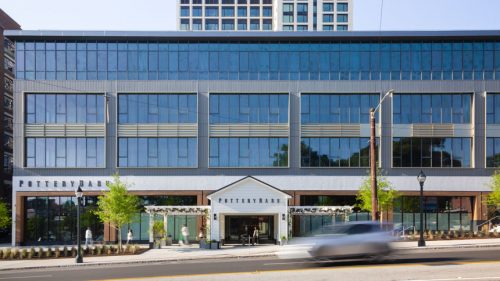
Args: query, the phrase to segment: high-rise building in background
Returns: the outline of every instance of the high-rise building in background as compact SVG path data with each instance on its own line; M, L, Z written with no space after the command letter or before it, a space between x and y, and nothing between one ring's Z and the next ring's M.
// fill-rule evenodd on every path
M12 190L13 150L13 90L15 70L15 44L7 38L3 36L4 30L20 29L20 25L11 18L0 8L0 65L4 66L0 68L0 115L3 121L0 127L0 136L2 140L0 147L0 159L3 164L2 169L0 169L0 199L10 203ZM8 239L7 235L0 235L0 241L4 242L3 237Z
M352 30L352 0L177 0L177 30L190 31L343 31Z

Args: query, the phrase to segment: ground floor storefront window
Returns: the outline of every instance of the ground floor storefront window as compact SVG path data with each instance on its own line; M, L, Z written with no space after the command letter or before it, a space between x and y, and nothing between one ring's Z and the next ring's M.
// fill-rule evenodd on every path
M76 229L77 217L76 213L77 203L76 197L66 196L40 196L36 197L25 197L24 213L24 237L23 244L30 245L48 245L53 244L70 245L76 243ZM93 241L99 243L105 241L109 241L112 237L105 237L104 225L93 212L97 207L98 196L84 196L82 200L81 213L81 236L83 242L85 231L89 226L92 232ZM133 230L133 238L135 242L145 242L149 241L149 214L142 211L141 212L136 215L134 220L131 224L123 226L122 231L122 240L126 242L128 229ZM140 206L143 211L143 206L152 205L160 205L193 206L197 204L197 200L196 196L140 196ZM168 227L167 234L171 235L173 240L178 240L181 236L181 229L183 225L187 225L192 239L198 234L197 229L197 216L168 216ZM158 216L154 218L163 221L163 216ZM112 228L107 233L114 231Z
M325 215L305 215L295 216L294 223L298 223L300 227L294 227L295 236L307 236L312 235L325 226L350 221L365 221L370 219L370 212L361 212L358 208L354 208L352 213L347 214ZM313 195L302 195L300 198L300 206L355 206L356 200L356 196L347 196Z
M473 211L472 207L474 203L474 197L466 196L459 197L443 196L426 196L424 199L424 229L434 231L467 230L472 230L471 222L473 218ZM405 228L411 230L414 226L417 231L420 227L420 205L418 196L403 196L395 200L393 216L394 228Z
M187 226L190 234L190 239L195 239L198 234L197 227L197 216L183 215L167 216L167 235L170 235L174 242L182 239L181 228L185 225ZM128 230L131 229L133 234L133 240L136 242L149 242L149 225L150 215L143 210L136 215L132 223L122 227L122 240L126 242ZM196 196L140 196L140 201L141 207L148 206L197 206L197 200ZM155 215L155 220L163 221L163 215Z
M76 197L54 196L56 197L26 197L25 201L24 236L24 243L29 245L58 244L72 244L76 242L76 215L77 201ZM88 226L90 227L95 241L103 241L104 237L104 227L97 217L92 211L96 208L97 197L87 196L82 199L81 216L81 235L83 235Z

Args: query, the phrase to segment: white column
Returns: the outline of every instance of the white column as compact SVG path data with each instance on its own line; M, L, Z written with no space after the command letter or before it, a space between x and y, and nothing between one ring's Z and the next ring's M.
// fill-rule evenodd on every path
M16 195L16 187L14 187L14 181L12 181L12 187L13 185L12 192L12 207L11 228L11 234L12 232L11 238L12 238L11 243L12 245L10 246L15 247L16 245L16 222L17 224L16 217L17 204ZM27 229L25 225L23 232L25 233Z
M164 213L163 215L164 229L165 235L168 235L168 231L167 233L168 227L168 217L167 213Z
M153 228L154 222L154 216L151 212L150 214L149 219L149 244L150 248L153 248L154 238Z

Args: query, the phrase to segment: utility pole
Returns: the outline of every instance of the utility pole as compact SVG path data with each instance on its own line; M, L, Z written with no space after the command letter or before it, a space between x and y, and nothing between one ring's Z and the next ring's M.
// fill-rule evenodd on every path
M376 132L375 119L375 109L370 107L370 163L371 185L371 204L372 208L371 213L372 221L378 221L378 199L377 189L376 166L376 149L375 136Z

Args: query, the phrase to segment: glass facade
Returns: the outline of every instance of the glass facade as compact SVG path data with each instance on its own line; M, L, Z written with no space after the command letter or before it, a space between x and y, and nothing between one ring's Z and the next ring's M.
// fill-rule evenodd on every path
M118 167L151 167L174 168L193 168L197 167L197 139L193 137L187 138L122 138L118 138Z
M103 94L33 94L29 93L25 95L25 123L36 123L40 124L45 123L104 123L104 113L105 107L104 105L105 99Z
M29 168L105 168L105 150L104 138L26 138L25 166Z
M75 197L55 196L51 197L26 197L24 207L24 223L25 227L24 236L24 243L28 245L42 245L46 244L73 245L76 243L76 216L77 200ZM110 237L104 237L104 225L92 211L97 207L98 198L93 196L84 196L82 199L81 214L81 233L84 234L87 227L91 228L94 242L99 243L110 239ZM135 216L131 224L123 226L122 231L122 240L127 240L127 234L129 228L133 231L134 242L144 242L149 241L149 214L142 211ZM151 205L162 205L189 206L197 204L196 196L139 196L140 203L140 207ZM197 216L169 216L167 223L167 234L172 236L175 241L179 240L181 227L186 223L191 234L191 238L195 238L197 233ZM163 220L163 216L154 219ZM110 228L110 233L114 230Z
M247 167L257 167L261 168L270 167L288 167L288 138L272 138L260 137L242 138L233 137L231 138L210 138L209 167L238 167L242 168Z
M424 196L424 229L435 231L448 231L452 230L459 231L472 231L472 226L471 221L473 218L473 211L472 207L474 203L474 197L429 196ZM393 217L393 221L395 228L406 227L404 228L414 227L418 231L420 228L420 212L419 197L415 196L403 196L395 200Z
M370 167L369 159L370 154L369 147L369 138L302 138L301 145L301 167Z
M376 107L379 101L379 94L301 94L301 124L328 123L348 123L365 124L369 123L370 109L372 107Z
M182 239L181 230L182 226L186 223L190 234L190 239L194 240L198 232L197 229L197 216L177 215L169 215L167 218L167 231L166 235L171 235L171 238L175 241ZM127 238L128 229L132 230L134 241L139 242L149 242L149 221L150 217L148 213L141 211L135 215L133 222L122 227L122 235L121 239L126 242ZM197 203L196 196L139 196L140 206L148 206L152 205L159 206L195 206ZM157 215L154 220L163 221L163 216Z
M393 99L393 124L400 124L423 123L442 123L471 124L471 114L472 94L394 94Z
M42 245L47 244L72 245L76 243L76 223L77 201L76 197L71 197L58 196L54 197L25 197L24 212L24 243L31 245L38 244ZM86 227L90 227L93 234L94 241L98 242L102 242L104 237L104 226L99 220L97 216L91 211L97 207L97 197L86 196L82 198L81 217L81 233L85 233Z
M346 41L324 41L317 43L305 41L292 42L284 40L277 42L267 42L237 41L221 43L211 41L201 42L197 41L155 41L141 42L135 41L119 42L111 40L107 41L16 41L16 78L30 80L189 80L381 80L485 80L500 79L500 42L476 41L419 41L415 42L397 41L376 42ZM206 30L219 30L219 24L217 19L205 19ZM207 8L205 12L218 14L217 6L213 11ZM297 11L298 18L304 12ZM284 5L284 13L288 11Z
M471 157L472 145L471 138L416 138L407 137L403 138L393 138L393 167L460 167L471 168Z
M119 123L197 123L197 94L118 94L118 117Z
M486 98L487 98L486 103L486 120L487 124L500 124L500 94L496 93L487 93Z
M349 214L347 219L345 214L329 215L305 215L295 216L295 220L298 221L299 228L297 236L305 236L314 235L324 227L338 223L341 224L346 222L344 221L366 221L370 220L370 212L363 212L356 208L354 208L353 212ZM355 196L339 196L317 195L300 195L300 206L354 206L356 202Z
M486 167L491 168L493 168L500 167L500 138L497 138L490 137L486 138Z
M288 116L289 98L288 94L267 94L264 93L260 94L210 94L210 124L238 123L259 123L263 124L270 123L288 123Z

